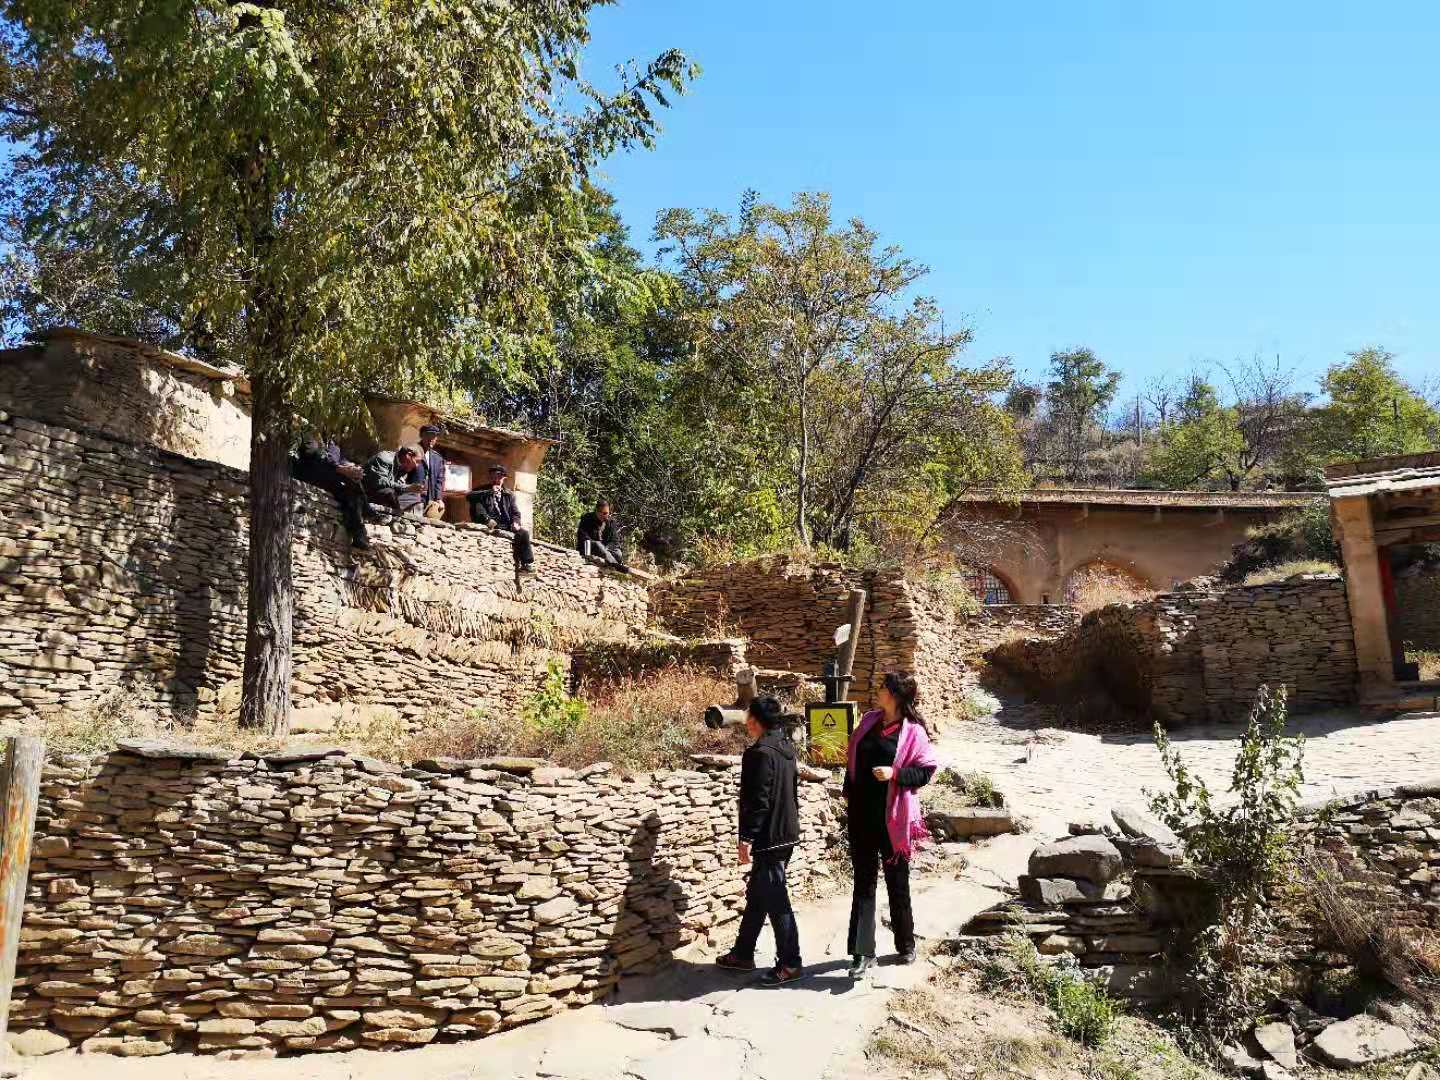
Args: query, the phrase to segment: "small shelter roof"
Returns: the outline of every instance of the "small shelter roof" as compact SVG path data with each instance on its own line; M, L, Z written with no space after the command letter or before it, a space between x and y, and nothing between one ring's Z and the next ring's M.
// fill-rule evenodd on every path
M1421 453L1392 456L1334 465L1326 467L1327 489L1331 499L1348 498L1388 493L1413 492L1431 488L1440 489L1440 450Z
M1188 509L1270 510L1306 506L1323 497L1321 492L1270 492L1266 491L1218 492L1132 489L1049 488L1032 488L1008 498L1002 493L980 489L961 495L958 501L974 503L1047 504L1077 506L1111 506L1119 508L1152 509L1157 507Z

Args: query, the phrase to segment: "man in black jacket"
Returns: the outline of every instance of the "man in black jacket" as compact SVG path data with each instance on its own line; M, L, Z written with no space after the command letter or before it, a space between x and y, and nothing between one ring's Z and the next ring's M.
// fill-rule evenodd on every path
M742 756L738 854L739 865L750 865L745 908L735 946L715 963L730 970L749 971L754 969L754 951L765 920L769 917L776 939L776 966L761 979L765 985L776 986L796 980L803 974L798 929L788 894L785 872L793 849L799 840L798 766L795 748L782 729L782 708L773 696L753 699L747 718L747 730L754 740Z
M522 573L533 573L534 557L530 534L522 525L520 512L513 492L503 486L508 473L506 467L497 464L490 469L488 486L472 490L467 497L472 522L513 532L512 550L517 569Z
M612 516L611 506L608 500L600 499L596 504L594 510L583 515L578 522L576 542L577 549L584 557L596 559L622 570L627 569L623 557L618 530Z

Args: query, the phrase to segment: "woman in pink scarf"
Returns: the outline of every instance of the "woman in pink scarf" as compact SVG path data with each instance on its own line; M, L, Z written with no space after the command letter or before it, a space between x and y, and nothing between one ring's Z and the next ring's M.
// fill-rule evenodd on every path
M909 861L917 843L926 835L917 790L931 779L938 762L917 706L920 694L915 680L908 672L887 673L875 699L879 707L866 713L849 741L845 793L847 799L849 840L854 870L854 889L849 930L850 976L858 979L874 961L876 888L882 865L899 963L908 964L915 960L915 943L909 886Z

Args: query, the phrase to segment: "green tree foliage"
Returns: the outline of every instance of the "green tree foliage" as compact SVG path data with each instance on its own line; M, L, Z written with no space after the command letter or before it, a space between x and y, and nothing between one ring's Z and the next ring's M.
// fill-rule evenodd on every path
M1309 453L1315 465L1428 450L1440 446L1440 413L1395 372L1392 354L1377 345L1349 354L1349 361L1330 366L1321 384L1328 401L1316 410L1309 433Z
M249 617L242 716L247 723L280 731L288 727L291 623L288 453L301 422L321 422L356 406L363 392L381 385L408 391L503 376L533 348L562 268L587 258L578 181L595 160L621 146L649 143L655 130L654 105L682 87L690 69L680 53L666 53L609 97L578 77L592 0L560 0L542 5L473 5L454 0L296 0L283 6L222 0L3 0L3 134L25 149L8 170L22 233L42 261L54 250L100 251L144 309L160 313L187 339L217 343L250 374L253 396Z
M660 215L656 232L688 297L688 324L703 376L710 437L748 443L760 449L747 480L755 489L776 492L795 540L847 549L885 537L898 526L906 541L920 542L955 496L975 483L1014 486L1022 475L1012 423L996 402L1012 378L1006 362L969 367L958 362L970 331L947 329L933 300L911 295L926 271L857 220L835 226L828 196L802 193L787 207L764 204L747 194L737 215L676 209Z
M1106 411L1114 400L1120 381L1120 373L1111 369L1088 348L1075 348L1052 353L1050 360L1050 377L1046 387L1046 399L1050 420L1058 437L1058 447L1065 478L1071 483L1085 483L1088 478L1086 459L1093 431L1102 424Z

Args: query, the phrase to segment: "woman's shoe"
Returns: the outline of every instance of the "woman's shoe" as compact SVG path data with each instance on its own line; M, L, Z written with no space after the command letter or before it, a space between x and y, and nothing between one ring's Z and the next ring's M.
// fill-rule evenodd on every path
M913 946L900 952L897 958L897 963L901 965L909 965L914 963L916 959L916 950Z
M754 961L737 956L731 952L718 957L715 961L716 966L726 970L744 972L749 972L755 969Z
M873 957L858 955L853 956L849 970L849 977L852 979L857 979L863 976L873 962Z

